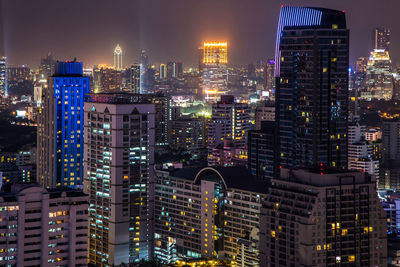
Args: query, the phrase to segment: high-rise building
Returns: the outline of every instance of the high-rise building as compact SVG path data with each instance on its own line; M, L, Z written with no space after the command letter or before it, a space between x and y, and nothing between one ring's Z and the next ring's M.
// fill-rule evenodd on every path
M386 28L375 28L373 32L373 45L374 49L382 49L386 51L389 51L390 45L390 29Z
M206 148L205 127L205 120L198 118L177 118L169 121L169 134L168 132L169 141L168 142L170 147L177 150L182 150L197 151Z
M153 214L151 209L153 204L154 161L155 125L155 109L154 104L138 95L126 94L93 94L88 97L84 106L85 118L85 153L84 157L85 179L84 190L88 193L90 201L89 212L89 263L99 266L115 266L123 264L129 264L152 258L153 244Z
M121 71L123 69L122 62L122 57L123 53L121 48L118 43L113 53L114 63L114 69L118 70L116 71Z
M137 64L131 66L129 70L130 90L131 93L139 94L140 92L140 65L135 65Z
M161 79L165 79L167 76L167 69L165 64L160 64L159 71L159 78Z
M394 87L394 80L392 72L392 64L390 59L389 52L382 49L376 49L371 52L366 68L364 85L361 88L360 98L365 100L380 99L388 100L392 99Z
M7 95L7 78L6 76L7 72L6 57L0 57L0 95Z
M150 66L148 56L146 50L141 50L140 59L140 93L146 93L148 92L148 88L146 88L146 84L145 79L146 73L147 73Z
M294 169L281 169L280 179L272 179L267 196L261 210L260 221L260 247L260 266L335 266L339 265L354 266L386 266L387 262L386 227L386 217L376 192L376 182L366 173L319 167L314 168Z
M51 53L48 53L47 57L46 55L46 58L41 59L39 69L39 73L40 79L48 81L51 76L55 73L56 63Z
M387 189L400 190L400 119L385 119L382 123L382 158L380 172L379 184L379 188Z
M90 92L89 82L89 78L82 75L83 68L81 62L71 61L66 62L58 62L56 71L54 75L50 77L49 87L45 90L38 121L38 125L37 142L38 146L37 155L37 178L39 183L45 187L49 188L61 186L75 187L81 185L83 180L83 151L84 153L83 134L84 116L83 112L84 96Z
M264 91L265 89L268 93L268 95L269 99L274 100L275 98L275 77L274 73L275 65L275 61L273 60L269 60L264 63Z
M225 139L232 140L237 146L244 147L247 143L247 131L250 130L251 123L250 122L250 109L246 103L234 103L234 96L230 95L223 95L219 102L212 105L212 117L208 127L208 148L214 148Z
M202 67L203 87L203 92L206 101L214 103L218 101L221 95L226 94L228 89L227 88L228 72L227 65L228 61L227 42L204 42L203 47Z
M259 179L264 180L268 180L274 178L276 178L279 172L279 166L277 140L278 139L276 123L273 121L262 121L261 124L260 129L248 131L248 167L253 175Z
M102 69L102 65L97 65L93 66L93 88L91 88L91 93L100 93L102 89L101 83Z
M347 127L348 105L349 32L346 28L345 12L320 8L312 8L285 6L281 8L278 26L275 67L275 74L277 78L276 91L276 119L279 129L280 165L289 167L310 166L322 164L343 169L347 168Z
M366 57L361 57L357 59L356 64L356 72L363 73L367 72L366 71L367 66L368 62L368 58Z
M239 166L247 166L248 162L248 151L247 147L236 145L233 141L229 139L225 139L215 147L214 147L209 151L208 162L208 166L232 167Z
M155 192L155 219L154 223L155 251L155 256L164 263L172 263L179 259L202 258L217 258L237 261L238 266L259 266L259 228L264 226L259 224L260 208L262 200L269 186L266 182L255 179L245 167L207 167L205 168L188 168L156 171Z
M88 197L80 191L69 189L46 189L34 184L15 184L4 186L0 192L0 265L7 266L87 266L88 234Z
M7 81L8 83L12 82L16 82L23 81L32 80L31 77L31 72L30 68L23 66L19 67L8 67L7 70Z

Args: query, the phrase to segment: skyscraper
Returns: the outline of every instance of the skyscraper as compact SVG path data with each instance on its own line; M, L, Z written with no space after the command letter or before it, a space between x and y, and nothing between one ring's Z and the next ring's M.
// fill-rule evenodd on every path
M389 52L383 49L374 49L370 54L370 56L366 68L365 76L363 85L360 89L360 98L365 100L380 99L388 100L392 99L394 87L394 81L392 71L392 63L389 54Z
M6 57L0 57L0 95L7 95L7 87L6 89L7 83L7 76L6 78L7 70L6 61Z
M122 64L122 50L118 43L113 53L114 63L114 68L119 71L121 71L123 67Z
M264 91L265 89L268 93L268 95L269 99L274 100L275 98L275 75L274 77L275 61L273 60L269 60L264 63Z
M149 61L148 56L146 50L141 50L140 59L140 93L146 93L148 92L148 88L144 88L146 87L145 77L147 72L149 68Z
M140 93L140 65L136 64L135 65L131 65L129 72L130 86L130 92L133 93L137 94Z
M159 78L161 79L165 79L167 76L167 69L165 64L160 64L159 71Z
M273 179L265 201L261 209L260 224L260 240L260 266L278 266L282 267L299 266L386 266L387 262L386 227L386 216L379 200L375 188L377 182L366 173L318 167L319 168L281 169L280 179Z
M228 61L227 54L227 42L204 42L203 47L202 67L203 81L203 92L206 101L214 103L219 100L220 96L227 93L227 84L228 74L227 65Z
M48 53L46 57L47 58L42 58L40 62L39 71L40 79L48 81L50 76L51 76L55 73L56 63L51 53Z
M390 45L390 29L388 28L375 28L373 32L373 45L374 49L382 49L386 51L389 51Z
M340 11L318 8L290 7L281 7L277 37L275 68L276 82L276 119L279 127L280 165L289 167L310 166L322 164L340 168L347 168L347 128L348 106L348 80L349 32L346 28L345 13Z
M37 178L39 183L45 187L49 188L61 186L75 187L81 185L83 180L83 124L84 119L83 108L85 94L90 93L89 78L82 75L83 71L82 62L69 61L67 62L58 62L56 72L50 79L49 87L44 92L44 96L42 102L42 108L39 115L37 141L38 145L37 158Z
M85 184L84 189L89 195L90 202L89 211L89 263L99 266L116 266L124 263L128 265L144 259L152 258L153 246L152 242L154 234L152 230L153 220L152 205L153 201L152 196L154 179L155 109L154 105L140 95L122 94L93 94L88 97L84 105L85 121L85 146L84 165Z

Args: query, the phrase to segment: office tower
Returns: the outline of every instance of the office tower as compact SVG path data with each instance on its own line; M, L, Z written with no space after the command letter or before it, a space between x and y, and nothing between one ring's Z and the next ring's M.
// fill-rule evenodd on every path
M394 86L393 79L392 68L392 64L390 59L389 52L382 49L374 49L370 54L366 69L365 76L364 86L361 87L360 98L365 100L380 99L388 100L392 99Z
M149 88L146 87L145 78L146 80L146 74L150 66L148 56L146 50L141 50L140 59L140 93L147 93Z
M170 79L176 77L176 63L174 62L167 62L166 71L166 77Z
M183 76L183 63L181 62L175 62L175 78L182 78Z
M276 123L272 121L262 121L260 129L248 131L248 167L253 175L259 179L264 180L268 180L274 178L276 178L279 173L279 167L278 152L279 150L277 146L278 142L278 137Z
M265 89L268 93L268 95L269 99L274 100L275 98L275 75L274 77L275 61L273 60L269 60L264 63L264 91Z
M397 226L400 222L400 196L397 192L389 190L379 190L378 193L381 203L386 214L387 223L387 227L386 227L388 235L389 234L395 234L399 233L399 230Z
M322 167L315 168L281 169L280 179L273 179L266 198L261 208L260 225L265 226L260 228L260 266L345 266L386 266L387 257L386 244L386 218L375 189L375 182L367 173L347 171Z
M373 45L374 49L382 49L386 51L389 51L390 47L390 29L386 28L375 28L373 32Z
M38 185L15 184L3 187L0 193L0 226L0 265L7 266L87 266L88 218L88 197L80 191L69 189L45 189Z
M348 82L349 32L346 28L345 12L319 8L289 7L282 7L278 26L275 67L275 74L277 78L276 101L276 119L279 129L280 165L289 167L310 166L322 164L343 169L347 168L347 135L348 99Z
M227 65L228 61L227 54L227 42L204 42L203 47L203 62L202 66L203 88L203 93L205 97L205 101L213 103L217 102L221 95L227 94L227 88L228 72Z
M258 104L255 111L255 128L256 130L260 130L262 121L275 121L275 103L270 101L265 101Z
M171 148L177 150L186 150L195 152L205 148L206 144L205 131L205 120L198 118L175 118L169 121L169 131L168 136L169 140L168 143Z
M131 66L129 70L130 90L131 93L135 93L136 94L140 93L140 65L135 65L131 65Z
M6 76L7 72L6 57L0 57L0 95L7 95L7 78Z
M121 71L123 69L122 62L122 55L123 53L121 48L118 43L113 53L114 65L114 69L118 71Z
M100 65L96 65L94 66L93 67L93 88L91 88L91 93L100 93L102 89L101 84L101 79L102 73L101 75L102 69L101 71L102 66Z
M121 91L122 79L121 75L121 71L106 66L102 66L100 73L101 73L100 83L101 85L101 91L99 91L103 93L108 92L117 92Z
M49 87L45 90L44 94L42 107L39 114L37 140L38 147L37 156L37 178L39 183L47 188L62 186L74 187L82 185L83 175L83 130L84 120L83 107L85 94L90 93L89 82L89 78L82 75L82 62L69 61L67 62L58 62L56 71L54 75L50 77Z
M385 189L400 190L400 119L385 119L382 123L382 156L380 172L379 183L379 188Z
M88 97L84 105L85 121L85 153L84 157L85 179L84 189L89 196L89 263L99 266L116 266L122 264L131 264L141 260L152 258L153 221L152 204L154 173L153 167L154 161L154 145L155 109L153 104L137 95L125 94L93 94Z
M259 241L258 234L260 226L259 221L261 201L265 196L268 186L266 182L257 180L243 167L208 167L204 168L188 168L156 171L155 192L155 224L154 228L155 246L155 256L164 263L170 263L180 259L197 258L217 258L237 261L238 266L259 266L259 254L258 249Z
M234 96L230 95L223 95L219 102L212 105L212 117L208 127L208 146L210 149L215 147L225 139L232 140L237 146L244 147L247 143L247 131L250 130L251 123L250 122L250 109L246 103L234 103Z
M165 64L160 64L159 71L159 78L161 79L165 79L167 76L167 69Z
M39 67L39 73L40 79L42 79L48 81L50 76L52 76L55 72L56 65L56 61L54 59L52 54L50 53L47 54L46 58L41 59Z

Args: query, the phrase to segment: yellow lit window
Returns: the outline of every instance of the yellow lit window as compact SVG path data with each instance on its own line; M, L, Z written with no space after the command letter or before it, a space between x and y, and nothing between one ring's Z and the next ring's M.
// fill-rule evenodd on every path
M355 256L354 255L350 255L348 258L349 263L350 262L354 262L355 260Z
M276 236L276 232L273 230L271 230L271 236L274 238Z

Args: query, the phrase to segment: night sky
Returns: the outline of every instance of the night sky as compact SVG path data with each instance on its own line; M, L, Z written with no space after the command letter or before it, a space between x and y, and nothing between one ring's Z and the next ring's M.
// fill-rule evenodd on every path
M64 60L76 57L88 66L101 63L112 63L112 52L118 42L124 51L124 66L139 60L139 49L147 49L151 63L165 62L169 60L181 60L187 66L197 64L197 49L203 40L227 40L230 65L246 64L273 56L280 4L325 7L346 11L347 22L351 37L351 64L357 57L367 56L372 46L371 32L374 27L390 27L392 32L392 58L395 63L400 62L400 25L399 20L400 0L311 0L307 1L249 0L72 0L65 1L43 0L38 1L18 0L0 0L0 53L7 56L10 64L17 65L26 64L32 67L37 66L41 58L51 51L59 59Z

